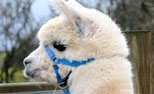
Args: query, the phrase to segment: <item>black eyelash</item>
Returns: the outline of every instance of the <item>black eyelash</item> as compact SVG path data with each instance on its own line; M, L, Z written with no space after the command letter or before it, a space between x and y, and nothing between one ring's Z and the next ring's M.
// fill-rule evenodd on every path
M65 51L66 49L66 45L64 45L59 42L54 42L53 45L53 47L59 51Z

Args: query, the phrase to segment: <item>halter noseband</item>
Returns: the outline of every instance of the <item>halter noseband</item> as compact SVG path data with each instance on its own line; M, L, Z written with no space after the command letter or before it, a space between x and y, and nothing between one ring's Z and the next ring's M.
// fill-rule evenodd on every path
M86 61L73 61L71 62L67 60L63 59L58 59L51 50L48 45L45 45L46 52L47 52L50 58L53 62L53 67L57 78L58 86L59 88L63 90L65 94L70 94L70 92L68 88L67 81L69 77L72 72L72 71L71 69L67 76L63 79L61 77L59 73L59 69L58 64L60 64L73 67L77 67L82 65L86 65L86 64L91 62L95 60L93 59L89 59Z

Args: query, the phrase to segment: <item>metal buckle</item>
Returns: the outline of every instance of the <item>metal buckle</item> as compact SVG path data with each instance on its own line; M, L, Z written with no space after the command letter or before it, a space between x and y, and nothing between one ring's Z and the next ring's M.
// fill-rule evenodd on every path
M68 87L67 83L63 82L59 83L58 84L58 88L63 89L61 90L65 90L67 87L68 89ZM63 85L66 84L66 87L62 87L61 85Z

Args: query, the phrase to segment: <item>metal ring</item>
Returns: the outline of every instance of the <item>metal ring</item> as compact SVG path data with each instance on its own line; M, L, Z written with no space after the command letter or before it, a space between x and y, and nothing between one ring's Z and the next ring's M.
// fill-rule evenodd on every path
M58 83L58 88L62 89L63 90L64 90L69 87L68 86L67 83L65 88L64 86L64 88L59 85L65 84L65 82L61 82L63 83Z
M55 60L54 58L53 62L57 62L57 57L55 57Z

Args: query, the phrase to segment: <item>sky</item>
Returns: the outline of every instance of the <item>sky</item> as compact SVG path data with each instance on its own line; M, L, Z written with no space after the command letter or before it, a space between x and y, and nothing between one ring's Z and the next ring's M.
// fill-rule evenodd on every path
M36 19L37 20L38 20L39 22L40 18L44 18L48 16L51 12L50 8L51 6L50 2L48 1L50 0L36 0L32 7L32 14L33 12L34 16ZM86 5L89 7L93 7L91 8L95 7L97 0L76 0L78 1L82 2L81 1ZM106 7L110 5L109 4L108 0L104 0L102 8L105 13L107 12Z
M38 21L41 19L39 18L44 18L48 16L50 13L50 7L49 9L50 5L49 0L36 0L33 5L32 8L32 10L31 10L34 15L35 19Z

